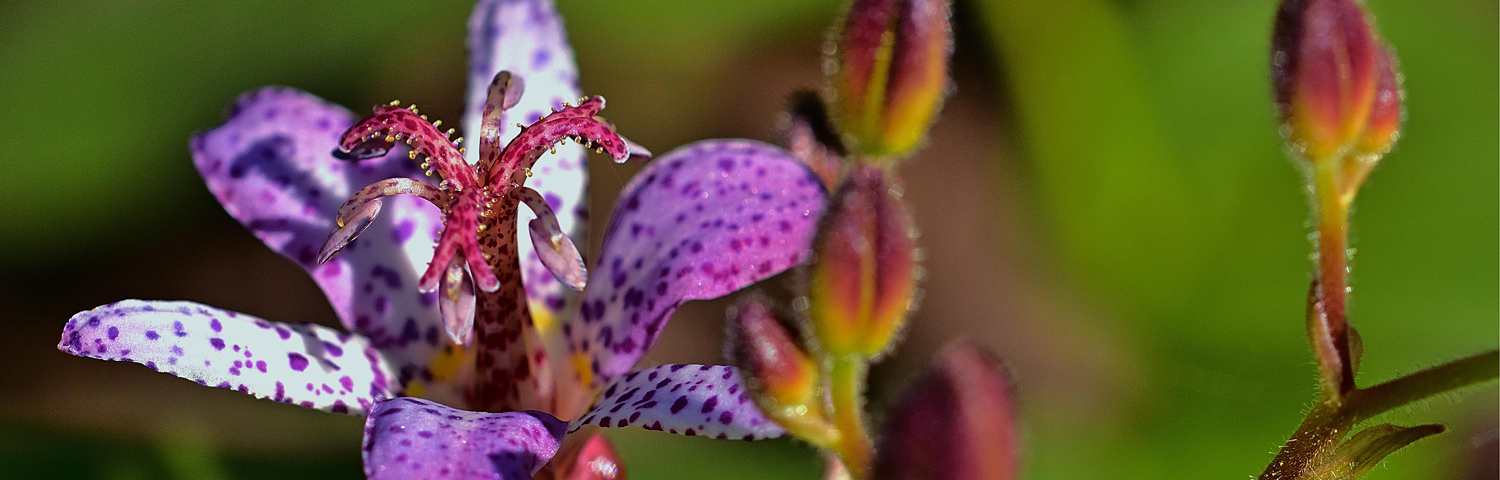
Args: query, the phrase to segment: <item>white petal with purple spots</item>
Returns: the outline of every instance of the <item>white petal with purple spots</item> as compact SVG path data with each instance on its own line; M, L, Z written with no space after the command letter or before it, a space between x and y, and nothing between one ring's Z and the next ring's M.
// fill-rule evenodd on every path
M527 480L556 454L567 424L541 412L528 411L499 413L472 412L454 409L430 401L407 397L378 402L366 421L363 455L366 475L373 480L396 479L456 479L495 478L509 480Z
M327 264L316 264L317 253L334 226L337 212L347 197L370 183L393 177L424 179L418 165L398 149L386 157L350 162L331 157L339 135L356 120L349 111L304 92L286 88L268 88L245 93L231 109L226 123L192 139L193 160L212 192L230 214L270 247L304 268L322 288L345 327L369 338L398 368L400 384L425 374L425 368L443 338L435 294L418 294L415 282L430 260L439 217L437 209L423 199L406 195L387 196L375 222Z
M588 424L609 427L640 426L647 429L685 435L729 439L755 440L778 437L785 433L781 427L764 416L746 391L735 368L727 366L673 364L654 367L628 373L606 389L587 414L572 422L572 430Z
M661 157L641 171L624 190L612 216L597 264L593 267L578 317L562 326L573 353L587 355L595 389L630 370L657 337L671 313L686 300L717 298L803 262L827 195L820 179L799 161L775 146L747 140L713 140L690 144Z
M343 413L364 414L377 400L391 395L393 372L383 358L362 338L312 324L288 325L188 302L126 300L74 315L65 327L58 349L74 355L105 360L134 362L208 386L233 389L259 397L310 408Z
M504 69L524 80L525 90L516 106L506 111L500 136L500 145L506 144L520 132L515 123L529 124L566 102L576 102L580 97L577 68L562 20L550 0L482 0L475 6L469 22L469 85L463 126L465 138L477 140L489 85L497 73ZM554 211L562 228L579 245L585 245L587 164L584 149L575 142L556 147L556 153L545 153L537 163L526 185L539 191ZM534 214L523 210L519 215L517 238L522 258L522 275L533 312L545 311L556 319L576 297L554 278L538 257L526 228ZM470 163L477 162L479 148L472 148L467 153Z

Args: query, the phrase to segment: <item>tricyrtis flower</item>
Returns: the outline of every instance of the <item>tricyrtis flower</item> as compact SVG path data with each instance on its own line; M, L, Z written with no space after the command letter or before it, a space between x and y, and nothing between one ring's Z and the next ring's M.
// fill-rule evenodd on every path
M585 174L582 142L620 159L642 152L597 116L604 100L578 95L575 68L560 20L549 1L481 1L470 23L471 81L464 129L480 146L469 150L414 109L383 105L364 121L307 93L277 87L248 93L236 102L226 123L193 139L195 165L225 209L273 249L302 266L326 293L346 332L315 325L287 325L193 303L128 300L77 314L66 326L59 348L74 355L135 362L205 384L326 411L368 414L364 454L368 475L387 478L529 477L557 452L564 432L590 424L613 427L634 425L692 435L752 439L781 435L783 430L759 414L730 366L669 365L633 370L677 306L688 300L721 296L801 262L827 193L816 175L777 147L748 141L706 141L671 152L648 164L617 201L596 266L586 273L570 239L581 235ZM580 301L566 288L585 286Z

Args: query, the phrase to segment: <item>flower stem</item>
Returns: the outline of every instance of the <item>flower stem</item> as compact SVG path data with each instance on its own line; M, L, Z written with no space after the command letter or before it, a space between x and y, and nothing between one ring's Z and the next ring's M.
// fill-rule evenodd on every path
M1314 463L1322 453L1330 450L1358 423L1387 411L1449 391L1495 379L1500 368L1500 351L1493 350L1431 368L1368 388L1353 390L1341 405L1317 404L1260 476L1260 480L1284 480L1301 479L1305 473L1316 467Z
M1339 187L1341 159L1331 158L1314 162L1314 199L1317 204L1318 227L1317 246L1318 259L1317 290L1311 301L1315 302L1314 316L1310 321L1310 338L1317 356L1326 399L1335 403L1355 387L1346 311L1348 289L1347 279L1348 267L1347 263L1348 205L1344 200Z
M873 454L873 446L869 436L863 407L862 392L868 371L868 366L863 358L851 355L834 358L829 377L830 381L830 404L834 423L840 434L839 439L834 449L853 480L868 480Z

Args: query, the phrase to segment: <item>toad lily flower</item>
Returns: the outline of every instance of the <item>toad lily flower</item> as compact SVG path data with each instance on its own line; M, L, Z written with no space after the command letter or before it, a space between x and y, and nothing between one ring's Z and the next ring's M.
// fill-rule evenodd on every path
M589 144L619 160L645 153L596 116L604 99L578 98L576 69L560 18L547 0L485 0L477 5L469 25L470 85L464 128L481 146L467 151L412 108L377 106L374 115L360 122L346 110L299 91L274 87L247 93L236 102L224 124L192 139L194 163L227 212L273 249L303 267L325 292L345 330L308 324L288 325L194 303L127 300L76 314L67 324L58 348L77 356L132 362L208 385L314 409L366 416L365 471L371 478L530 478L558 452L564 433L587 426L639 426L682 434L744 439L778 437L784 431L759 413L731 366L679 365L634 368L675 309L685 301L722 296L801 262L827 196L821 181L797 159L773 146L742 140L703 141L656 158L626 187L612 215L595 268L588 272L567 233L581 234L585 175L582 144ZM442 178L437 184L424 180L428 168Z

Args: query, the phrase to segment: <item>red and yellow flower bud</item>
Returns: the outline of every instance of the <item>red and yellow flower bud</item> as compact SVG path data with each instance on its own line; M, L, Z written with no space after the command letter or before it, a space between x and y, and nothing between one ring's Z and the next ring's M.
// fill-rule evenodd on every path
M835 356L855 355L873 357L888 349L911 309L917 290L917 252L912 221L896 188L887 178L885 170L867 165L854 167L832 199L814 244L815 259L808 270L807 315L818 343L826 352Z
M824 412L822 397L819 393L820 379L818 367L783 321L759 298L753 298L730 311L728 320L730 359L738 368L743 379L762 412L795 435L816 444L824 444L835 436Z
M533 480L625 480L627 476L626 471L610 441L602 434L596 431L588 435L570 435L550 463L537 473Z
M999 361L979 347L960 342L946 347L940 354L929 372L909 387L900 402L888 411L878 442L873 478L879 480L889 479L930 480L982 479L1005 480L1016 478L1018 459L1014 388Z
M1367 22L1364 8L1355 0L1284 0L1277 15L1272 42L1272 72L1275 94L1288 137L1307 159L1317 161L1345 154L1363 133L1375 100L1380 74L1376 66L1380 43Z
M851 6L837 38L832 65L837 67L830 79L838 122L856 152L866 156L885 157L908 153L922 141L948 90L952 38L948 0L855 0Z
M1399 132L1402 120L1405 95L1403 88L1403 78L1399 71L1394 54L1386 45L1377 50L1375 66L1377 78L1375 95L1366 126L1355 147L1357 153L1365 155L1382 155L1389 151L1399 137Z

